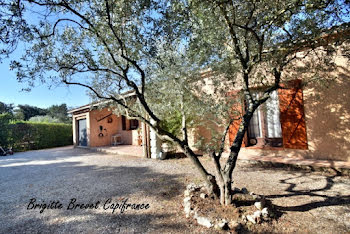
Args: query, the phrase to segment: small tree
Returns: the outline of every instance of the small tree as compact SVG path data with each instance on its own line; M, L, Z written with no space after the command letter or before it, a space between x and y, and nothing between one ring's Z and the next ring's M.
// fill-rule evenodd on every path
M13 104L8 104L1 102L0 103L0 112L1 114L8 113L12 115L13 114L13 110L14 108Z
M68 109L66 104L62 104L60 105L53 105L47 108L47 114L50 116L54 119L56 119L63 123L70 123L70 120L68 116Z
M43 115L45 116L36 116L32 117L27 121L30 122L47 123L62 123L59 119L55 118L52 117L48 115Z
M35 106L25 105L18 105L17 109L15 109L15 116L18 116L19 118L23 117L23 120L27 121L28 120L32 117L37 116L41 116L46 115L47 111L46 110Z
M255 110L270 97L271 92L279 88L283 71L293 61L298 59L296 52L330 44L322 33L332 33L336 30L348 30L348 24L341 24L343 20L340 16L347 8L342 6L343 2L318 0L277 2L271 1L171 1L134 0L130 1L84 1L47 0L9 1L0 0L1 12L1 25L0 36L3 43L3 55L13 51L19 40L29 45L22 60L12 62L12 68L16 70L19 81L27 81L32 85L37 81L63 82L68 85L80 85L90 90L96 98L110 101L124 114L142 121L149 125L163 139L176 143L190 159L196 167L208 186L209 191L220 198L221 204L231 204L231 190L232 175L248 124ZM203 120L203 113L215 123L217 112L224 113L225 108L215 100L220 97L214 93L205 97L200 96L201 86L199 72L209 67L223 79L234 84L240 81L244 96L247 101L247 111L240 119L240 128L230 149L230 155L224 167L220 166L220 161L228 128L236 118L229 119L223 135L218 143L218 151L212 153L217 175L210 174L202 165L189 143L188 128ZM181 112L181 134L173 132L164 126L168 116L177 115ZM267 87L259 99L252 97L251 86L258 81L263 82ZM126 99L123 92L132 90L136 99ZM267 75L256 78L262 69Z
M235 84L231 89L239 87L246 106L244 114L238 119L236 114L230 118L224 117L227 121L219 150L211 149L211 156L215 166L217 183L213 185L213 192L219 196L221 204L230 204L232 192L232 174L250 121L256 109L270 98L271 93L282 88L282 82L287 81L295 76L295 69L291 73L291 68L296 68L297 61L312 61L308 71L302 71L311 74L309 80L321 81L329 75L324 73L322 78L319 73L326 67L332 69L335 49L334 45L339 45L348 40L350 35L348 14L350 9L349 2L337 1L236 1L217 0L213 1L178 1L175 11L182 12L185 28L191 25L190 29L192 37L189 43L189 56L193 57L197 67L210 66L213 75L212 79L229 84ZM235 137L230 147L230 155L223 166L220 161L224 146L225 139L230 126L235 121L239 121L239 127ZM260 96L253 95L253 89L259 87ZM182 30L179 35L187 35L189 30ZM174 21L176 25L178 17ZM312 70L312 66L317 68Z

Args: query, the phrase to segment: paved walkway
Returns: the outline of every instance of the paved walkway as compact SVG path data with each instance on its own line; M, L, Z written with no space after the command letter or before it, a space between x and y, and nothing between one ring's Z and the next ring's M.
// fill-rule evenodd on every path
M264 163L277 164L282 164L299 167L311 168L316 170L319 169L331 169L336 171L341 174L350 175L350 162L348 161L321 160L313 159L306 159L299 156L294 156L288 155L288 157L273 155L272 156L268 155L260 156L262 155L251 154L247 151L240 154L239 159L244 160L255 161Z
M116 146L112 146L94 147L89 148L94 151L101 152L109 154L120 155L135 156L140 157L144 157L143 151L143 147L142 146L128 145L120 145Z
M240 159L244 159L247 160L264 161L280 163L288 164L301 165L319 167L326 167L340 169L350 169L350 162L340 161L325 160L307 159L279 157L277 156L253 156L246 155Z

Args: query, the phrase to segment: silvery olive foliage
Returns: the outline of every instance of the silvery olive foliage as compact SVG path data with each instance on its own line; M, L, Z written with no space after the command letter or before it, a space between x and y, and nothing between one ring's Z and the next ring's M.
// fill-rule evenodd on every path
M94 98L111 107L117 112L141 120L153 128L162 139L176 143L192 161L208 185L208 190L220 199L221 204L231 204L232 175L247 127L254 111L270 97L271 92L281 88L280 84L288 78L289 71L294 69L293 62L305 59L321 47L325 56L320 56L313 64L333 65L331 56L337 46L349 41L349 0L292 0L284 1L266 0L262 1L252 0L245 1L233 0L97 0L0 0L0 47L2 56L9 56L15 49L23 51L22 59L11 62L11 68L15 70L19 81L28 83L29 87L44 82L50 85L62 83L86 87ZM215 177L205 169L194 152L189 137L189 132L201 126L211 132L211 142L201 141L200 137L194 140L200 148L211 152L216 172ZM230 154L224 165L220 163L228 128L233 121L239 121L239 130L230 148ZM252 94L252 88L263 87L259 98ZM243 99L246 107L245 113L232 107L243 105ZM310 80L315 79L315 72L311 72ZM346 46L343 53L349 56Z

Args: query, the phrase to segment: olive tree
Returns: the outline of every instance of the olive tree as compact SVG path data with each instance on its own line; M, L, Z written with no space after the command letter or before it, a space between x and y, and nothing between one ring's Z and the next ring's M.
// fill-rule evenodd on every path
M178 1L174 6L174 12L182 12L174 15L173 25L177 25L180 17L182 21L184 29L179 31L182 36L191 35L188 45L188 54L197 68L210 67L212 74L212 79L225 83L227 93L231 90L238 88L244 99L246 109L239 119L231 117L226 121L227 126L223 132L219 149L212 149L210 154L215 166L215 181L212 185L213 193L220 197L221 204L227 205L231 203L232 190L231 186L233 182L232 175L250 121L256 109L269 99L271 94L275 91L284 87L282 83L291 78L296 72L288 74L299 61L312 64L308 68L310 77L303 82L316 81L322 82L327 74L323 73L321 78L319 73L334 66L333 62L335 47L349 40L349 3L345 1L256 1L238 1L216 0L214 1ZM225 144L225 138L230 126L234 121L238 121L239 127L235 137L230 147L230 153L223 165L221 159ZM259 87L260 96L255 96L254 92ZM208 180L212 180L213 176L208 174ZM344 55L349 54L345 48ZM311 66L317 68L311 70Z
M141 120L155 130L160 138L177 144L196 167L206 183L208 191L220 199L221 204L230 204L232 192L231 185L233 172L247 127L255 110L268 99L273 91L279 89L284 69L293 61L301 58L297 56L297 52L310 50L331 43L324 35L337 31L347 32L338 39L349 38L346 14L348 2L319 0L267 1L232 1L218 0L208 1L186 0L169 1L155 0L123 0L119 1L107 0L76 0L72 1L60 0L0 0L0 35L2 55L8 55L18 47L23 48L24 53L21 61L13 61L11 67L16 70L18 80L34 86L36 82L61 83L86 87L98 99L107 101L129 116ZM213 116L213 122L221 119L226 124L211 150L216 171L216 175L211 174L202 164L189 142L188 129L197 125L207 116ZM239 118L229 118L232 114L228 110L231 103L219 101L224 97L215 94L219 92L227 92L238 83L246 100L248 110ZM220 164L227 132L233 121L239 121L240 127L230 149L230 154L224 165ZM200 95L203 89L201 72L208 69L220 79L213 78L214 87L221 87L212 94ZM179 116L181 120L181 132L174 132L165 126L170 116ZM253 96L250 88L260 81L266 88L258 99ZM134 98L126 98L125 93L131 91ZM219 86L221 82L226 82L224 86Z

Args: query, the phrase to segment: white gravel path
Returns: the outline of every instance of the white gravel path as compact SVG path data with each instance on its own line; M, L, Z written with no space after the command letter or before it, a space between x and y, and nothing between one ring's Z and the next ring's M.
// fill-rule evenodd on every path
M174 159L162 161L126 156L115 156L69 147L61 147L52 149L17 153L13 156L0 157L0 233L146 233L180 233L205 232L206 230L190 223L184 218L181 205L183 189L187 183L200 181L193 166L188 159ZM318 174L308 174L301 172L257 168L245 163L241 162L234 174L237 187L244 186L254 192L267 195L273 199L273 203L279 206L285 212L277 223L273 224L277 231L304 230L313 232L326 233L333 230L345 231L350 229L350 183L348 178L337 177L333 178ZM115 203L120 203L127 198L129 203L138 203L149 204L150 208L145 210L127 210L123 213L116 209L114 215L111 209L103 209L103 203L110 198ZM27 209L29 202L33 197L40 203L53 201L62 203L62 209L45 209L41 214L39 209ZM71 198L76 198L77 202L87 204L99 202L98 209L86 209L66 210ZM205 165L209 165L209 159L201 158Z

